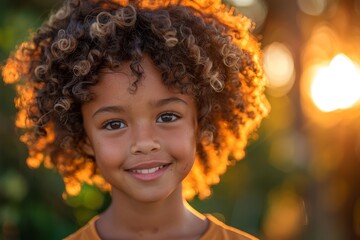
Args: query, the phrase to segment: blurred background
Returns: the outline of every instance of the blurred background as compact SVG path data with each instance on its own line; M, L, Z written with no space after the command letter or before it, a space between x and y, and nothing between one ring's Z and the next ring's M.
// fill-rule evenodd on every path
M255 139L248 145L246 158L228 170L221 179L221 183L213 188L213 196L203 201L195 199L189 203L202 212L211 213L227 223L264 239L289 240L305 239L324 240L349 240L360 239L360 138L359 132L360 108L360 0L223 0L228 4L234 6L236 10L253 19L257 23L254 32L261 40L264 53L264 64L268 85L267 93L272 107L271 114L263 123ZM80 196L63 199L62 195L64 188L61 178L55 171L43 168L30 169L25 162L27 152L25 147L18 139L19 135L14 127L15 115L13 100L15 93L14 86L6 85L0 80L0 239L61 239L77 229L109 204L109 196L90 186L85 186ZM59 6L61 0L0 0L0 63L3 64L10 51L27 37L31 29L36 29L49 14L51 9Z

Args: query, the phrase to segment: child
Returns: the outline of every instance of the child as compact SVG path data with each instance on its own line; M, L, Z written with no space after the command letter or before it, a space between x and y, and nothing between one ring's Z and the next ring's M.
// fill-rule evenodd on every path
M247 18L237 15L218 0L207 1L199 0L138 1L112 0L68 0L38 31L29 42L23 43L7 62L3 70L4 79L8 82L23 81L18 86L17 106L19 110L17 125L26 130L21 139L26 143L29 149L28 165L35 167L44 161L45 166L54 167L62 174L67 194L78 194L82 183L93 184L105 190L111 191L112 202L105 212L95 217L86 225L66 239L256 239L248 234L225 225L209 215L202 215L190 207L185 200L197 195L201 198L210 196L209 186L219 182L219 175L225 172L230 159L242 159L249 134L254 130L269 110L264 94L264 82L261 64L259 45L250 33L251 23Z

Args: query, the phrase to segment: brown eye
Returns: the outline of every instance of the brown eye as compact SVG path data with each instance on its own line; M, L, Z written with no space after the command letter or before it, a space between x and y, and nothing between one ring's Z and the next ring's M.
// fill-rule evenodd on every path
M122 121L121 121L115 120L117 121L111 121L107 122L104 126L105 129L110 130L122 129L122 128L126 127L126 124Z
M177 115L173 113L164 113L166 114L162 114L158 117L157 122L160 123L173 122L179 119L180 117Z

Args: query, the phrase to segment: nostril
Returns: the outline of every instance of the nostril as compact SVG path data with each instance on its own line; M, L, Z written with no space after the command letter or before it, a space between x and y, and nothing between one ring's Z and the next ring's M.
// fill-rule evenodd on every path
M150 151L155 152L157 151L161 148L156 148L158 147L154 148Z
M131 147L131 153L134 154L147 154L153 152L155 152L160 150L160 145L158 142L154 141L150 141L144 142L144 141L142 142L138 142L134 143Z

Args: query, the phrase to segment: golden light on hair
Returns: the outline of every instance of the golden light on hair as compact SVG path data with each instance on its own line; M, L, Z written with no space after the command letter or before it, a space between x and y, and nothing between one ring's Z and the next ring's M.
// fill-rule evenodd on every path
M49 168L49 169L54 167L54 165L51 160L50 156L46 156L42 159L44 159L43 162L44 162L44 166L47 168Z
M6 66L3 71L2 73L4 82L9 84L12 83L16 82L19 78L19 74L17 71L17 62L12 59L9 59L6 64Z
M22 76L22 74L26 73L28 70L28 65L25 63L29 63L32 59L24 53L28 49L33 47L33 44L30 42L24 42L20 45L19 49L23 49L23 51L16 51L11 58L8 58L5 66L2 70L2 72L3 78L5 83L14 83L20 80Z
M26 162L29 168L36 168L40 167L41 163L42 163L43 155L44 154L39 153L31 154L33 153L29 152L29 156L26 160Z
M201 76L205 76L202 83L194 83L194 89L204 88L199 104L207 103L205 93L214 96L214 102L203 108L206 113L203 129L212 133L212 139L199 143L204 150L196 159L193 169L184 182L184 196L190 198L197 194L202 198L211 195L210 186L219 182L220 178L230 164L244 157L244 149L248 141L248 135L254 131L269 111L269 106L264 94L265 82L263 78L262 59L259 42L251 33L254 28L253 22L248 18L236 13L236 9L223 4L221 0L151 0L137 1L113 0L121 5L102 4L95 1L84 2L76 1L87 8L81 11L93 11L93 5L98 6L98 12L93 17L91 25L82 25L75 29L81 31L81 39L77 39L76 34L64 29L63 22L72 14L80 14L77 8L69 2L51 16L49 20L29 42L24 42L8 60L2 72L6 83L18 83L16 105L18 111L16 126L24 130L21 140L28 146L29 152L27 163L32 169L43 165L48 168L56 168L63 177L66 191L70 195L77 195L81 190L82 184L95 185L104 190L110 190L111 187L100 174L95 162L94 156L86 151L85 133L81 126L81 103L91 100L89 86L96 84L96 68L105 61L115 65L122 61L113 56L111 51L105 51L109 35L113 35L117 28L132 28L136 19L136 7L148 10L166 8L170 5L181 5L189 8L177 8L178 11L191 12L197 17L203 18L205 22L199 21L192 34L182 34L176 27L179 16L174 13L174 25L163 34L151 24L156 37L165 41L164 49L176 49L179 45L179 39L185 42L184 50L190 53L189 59L194 60ZM212 38L207 33L197 37L196 32L205 30L214 35L209 44L218 49L202 55L207 51L201 37ZM215 104L229 107L220 114L211 110ZM229 97L234 105L227 105L220 100L224 96ZM105 44L88 45L87 41L92 43L98 41ZM116 7L113 12L106 9ZM178 61L184 61L185 55ZM226 75L226 81L221 79ZM163 27L162 21L159 28Z
M260 29L264 23L266 19L268 13L268 9L267 2L264 0L224 0L227 2L232 5L236 7L236 9L244 15L248 17L253 20L256 24L256 29Z
M26 110L24 109L20 109L22 110L19 110L18 114L17 114L15 122L15 126L19 127L20 128L25 128L27 124L27 119Z
M66 177L64 178L65 188L66 192L70 195L77 195L79 194L81 190L81 186L80 182L76 179L72 177Z

